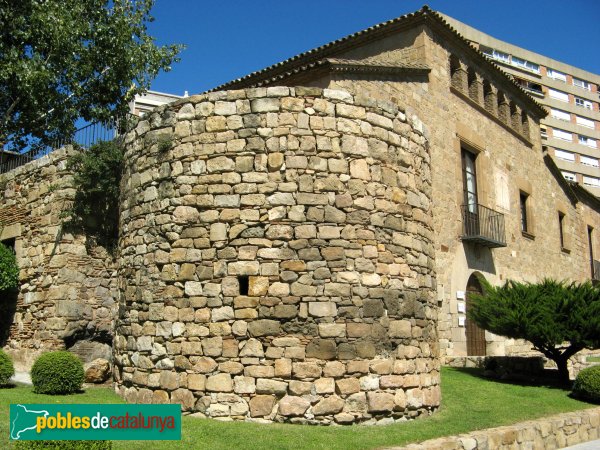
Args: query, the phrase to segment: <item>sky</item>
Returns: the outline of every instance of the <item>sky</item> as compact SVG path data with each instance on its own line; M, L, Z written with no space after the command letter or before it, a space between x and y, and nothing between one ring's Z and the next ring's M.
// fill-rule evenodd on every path
M224 1L196 0L156 0L152 13L156 20L147 27L158 44L177 43L185 44L186 48L181 54L181 62L173 65L172 71L160 74L153 82L151 89L181 95L187 90L190 95L199 93L370 26L418 10L425 4L425 0L252 0ZM591 72L600 74L600 0L430 0L426 3L433 9L444 13L497 38Z

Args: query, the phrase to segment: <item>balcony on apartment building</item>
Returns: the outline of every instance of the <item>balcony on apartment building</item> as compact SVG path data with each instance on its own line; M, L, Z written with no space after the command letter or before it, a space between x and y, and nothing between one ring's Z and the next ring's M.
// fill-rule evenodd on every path
M505 219L504 214L479 204L462 205L463 230L461 238L463 241L467 241L491 248L506 247L505 228Z

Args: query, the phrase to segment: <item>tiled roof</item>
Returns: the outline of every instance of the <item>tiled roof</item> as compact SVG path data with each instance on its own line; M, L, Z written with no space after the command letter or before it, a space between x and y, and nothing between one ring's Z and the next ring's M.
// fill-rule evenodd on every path
M489 67L498 72L522 100L526 102L543 118L547 113L543 106L537 102L508 75L497 65L488 59L446 21L443 16L425 5L419 10L373 26L333 41L311 50L304 52L278 63L215 87L212 91L269 85L293 75L327 65L338 66L345 64L358 68L361 64L369 68L380 67L394 68L408 70L429 70L425 65L410 63L405 65L388 62L383 62L376 64L352 60L346 60L335 58L341 51L355 47L363 42L372 41L380 37L386 36L395 31L420 22L427 22L449 33L457 41L468 47L480 65Z

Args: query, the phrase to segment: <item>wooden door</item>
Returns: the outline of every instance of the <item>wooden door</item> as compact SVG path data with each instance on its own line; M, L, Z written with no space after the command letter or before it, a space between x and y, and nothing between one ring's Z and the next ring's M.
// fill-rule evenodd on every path
M485 331L479 327L476 323L467 317L466 322L467 356L486 356L486 348ZM470 296L474 293L482 293L481 286L475 274L472 274L467 283L466 296L466 308L468 312L470 305Z

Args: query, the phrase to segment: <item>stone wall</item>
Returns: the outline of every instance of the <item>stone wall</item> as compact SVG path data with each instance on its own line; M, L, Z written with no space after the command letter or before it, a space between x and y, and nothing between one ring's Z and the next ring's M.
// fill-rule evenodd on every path
M112 338L112 320L116 313L116 262L103 248L95 246L84 235L71 232L64 227L61 213L72 204L75 190L70 186L71 174L66 167L66 159L73 149L63 148L0 176L0 240L12 243L13 239L20 272L20 287L14 308L10 313L14 315L5 349L14 356L17 369L28 370L38 354L45 350L61 349L73 345L78 348L77 341L86 340L88 348L93 348L92 356L110 356L110 345Z
M178 402L186 410L210 417L318 423L388 422L430 412L439 406L439 371L433 263L430 166L426 139L397 106L332 90L278 87L220 92L187 98L156 110L128 135L123 186L119 277L121 300L115 347L116 391L131 402Z
M434 439L402 447L397 447L387 450L463 450L514 449L553 450L575 445L581 443L595 440L600 438L600 407L576 412L567 413L506 426L481 430L470 433Z

